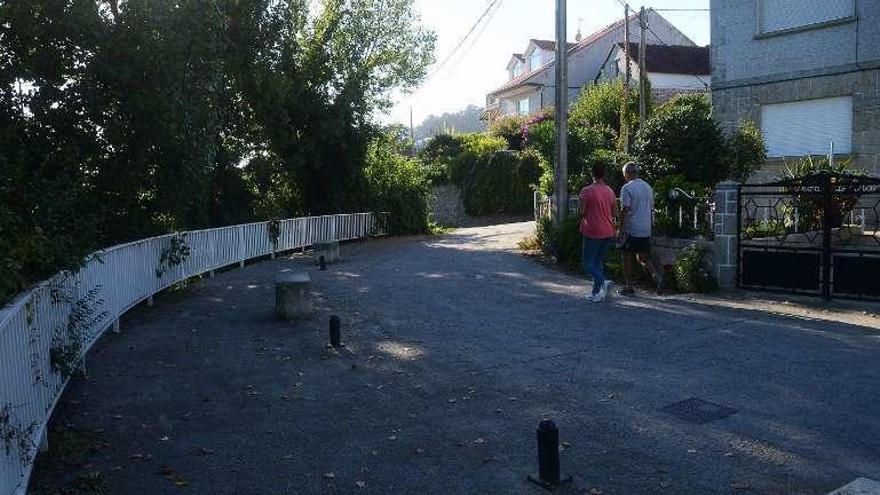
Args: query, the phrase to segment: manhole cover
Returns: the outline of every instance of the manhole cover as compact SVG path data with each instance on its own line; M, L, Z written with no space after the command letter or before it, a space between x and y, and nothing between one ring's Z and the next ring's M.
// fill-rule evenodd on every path
M703 424L725 418L737 412L735 409L711 402L698 398L691 398L664 406L660 410L666 412L686 421L698 424Z

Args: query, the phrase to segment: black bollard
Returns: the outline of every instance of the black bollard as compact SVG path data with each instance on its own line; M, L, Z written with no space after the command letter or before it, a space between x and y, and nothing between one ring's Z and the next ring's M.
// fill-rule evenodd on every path
M324 256L322 254L319 258L319 269L323 271L324 270L326 270L326 261Z
M539 475L538 480L529 475L528 479L546 489L551 490L563 483L571 481L571 477L561 478L560 469L559 444L559 432L557 427L552 420L546 419L540 422L536 431L537 441Z
M330 319L329 331L330 337L330 345L335 348L340 347L341 345L341 322L339 317L333 314Z

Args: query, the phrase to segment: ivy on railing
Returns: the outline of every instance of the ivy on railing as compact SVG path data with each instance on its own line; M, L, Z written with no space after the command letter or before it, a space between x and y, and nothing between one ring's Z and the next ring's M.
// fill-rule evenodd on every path
M21 426L14 423L12 419L12 404L7 403L0 407L0 440L4 444L7 456L10 455L13 447L17 447L22 464L29 464L32 460L32 453L36 448L33 437L39 425L37 421L33 421L26 426Z
M272 247L273 252L277 251L280 238L281 230L281 220L277 218L273 218L268 221L268 234Z
M86 340L91 331L103 322L108 315L108 311L98 311L105 301L98 298L102 286L96 286L79 299L73 302L72 297L68 292L61 295L61 301L72 303L72 308L68 316L66 325L58 326L54 330L50 353L50 363L53 370L65 380L82 371L83 357Z
M169 239L169 244L167 248L163 249L160 256L159 264L156 270L156 277L161 278L169 269L182 263L190 256L190 248L186 241L186 233L178 233L173 235Z

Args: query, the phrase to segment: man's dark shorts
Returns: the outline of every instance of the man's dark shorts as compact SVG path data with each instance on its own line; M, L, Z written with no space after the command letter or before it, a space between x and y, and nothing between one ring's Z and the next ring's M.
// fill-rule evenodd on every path
M621 248L625 252L629 252L639 254L649 254L651 250L651 237L639 237L627 236Z

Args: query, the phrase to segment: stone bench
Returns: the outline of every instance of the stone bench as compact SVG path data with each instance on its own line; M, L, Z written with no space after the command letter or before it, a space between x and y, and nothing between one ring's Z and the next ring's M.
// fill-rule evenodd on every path
M275 279L275 287L276 299L275 312L278 317L285 320L309 319L312 315L312 299L310 290L311 282L309 274L305 272L279 272Z
M313 255L315 264L320 264L320 257L324 257L325 264L331 264L336 262L340 259L339 248L339 241L327 241L325 242L317 242L313 244Z

